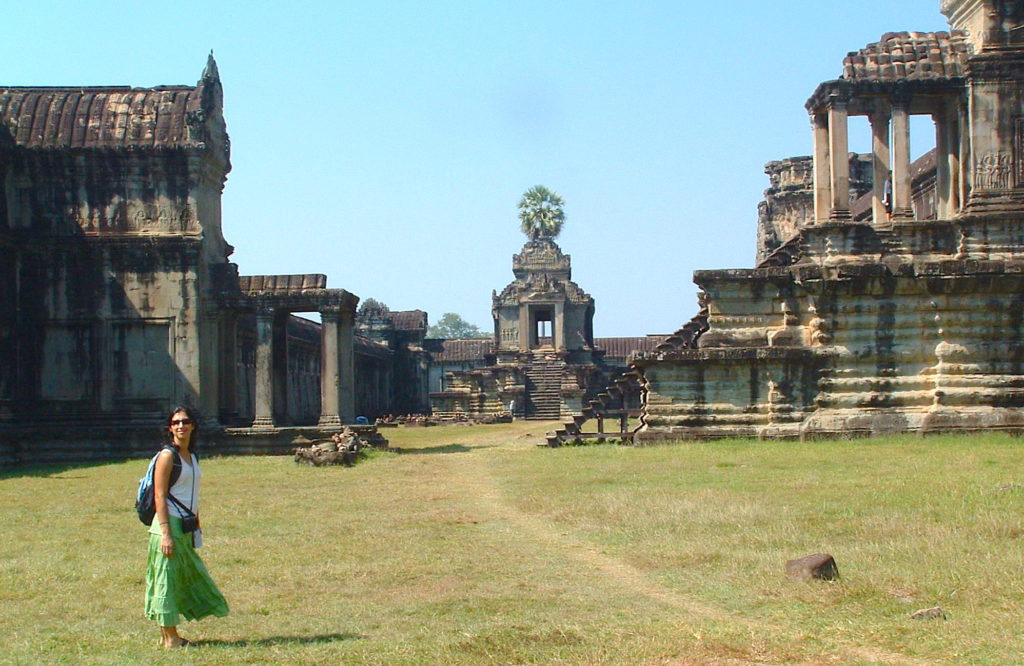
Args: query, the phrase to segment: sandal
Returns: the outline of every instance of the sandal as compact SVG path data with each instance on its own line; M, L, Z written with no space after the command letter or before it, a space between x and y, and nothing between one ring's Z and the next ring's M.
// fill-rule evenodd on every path
M165 649L185 648L192 646L191 642L187 640L182 638L180 642L170 646L166 645L161 642L161 646Z

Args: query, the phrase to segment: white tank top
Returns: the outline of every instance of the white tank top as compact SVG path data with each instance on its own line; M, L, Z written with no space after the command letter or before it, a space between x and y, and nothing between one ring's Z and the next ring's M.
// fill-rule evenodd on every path
M199 496L201 473L196 457L190 452L191 465L187 464L183 456L181 458L181 471L177 480L170 489L170 494L187 507L194 513L198 515L199 511ZM179 517L185 517L186 513L173 502L168 499L167 506L169 514Z

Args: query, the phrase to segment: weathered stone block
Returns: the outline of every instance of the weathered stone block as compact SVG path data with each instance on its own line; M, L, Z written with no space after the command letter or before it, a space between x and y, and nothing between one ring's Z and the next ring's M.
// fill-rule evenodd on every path
M786 575L797 580L809 580L816 579L832 581L839 578L838 568L832 555L825 553L818 553L787 561L785 567Z

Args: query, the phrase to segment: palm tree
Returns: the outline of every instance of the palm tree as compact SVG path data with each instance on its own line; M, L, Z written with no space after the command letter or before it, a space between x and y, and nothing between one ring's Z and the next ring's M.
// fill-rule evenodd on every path
M560 196L543 186L538 185L528 190L523 196L518 205L522 231L532 240L545 239L553 239L560 233L565 217L563 209L564 201Z

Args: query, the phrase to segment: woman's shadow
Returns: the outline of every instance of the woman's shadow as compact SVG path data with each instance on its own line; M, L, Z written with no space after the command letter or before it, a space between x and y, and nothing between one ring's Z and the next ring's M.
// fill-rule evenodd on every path
M340 641L366 639L365 635L350 633L335 633L313 636L277 636L255 639L221 640L216 639L208 640L203 639L191 641L193 646L262 647L315 644L326 643Z

